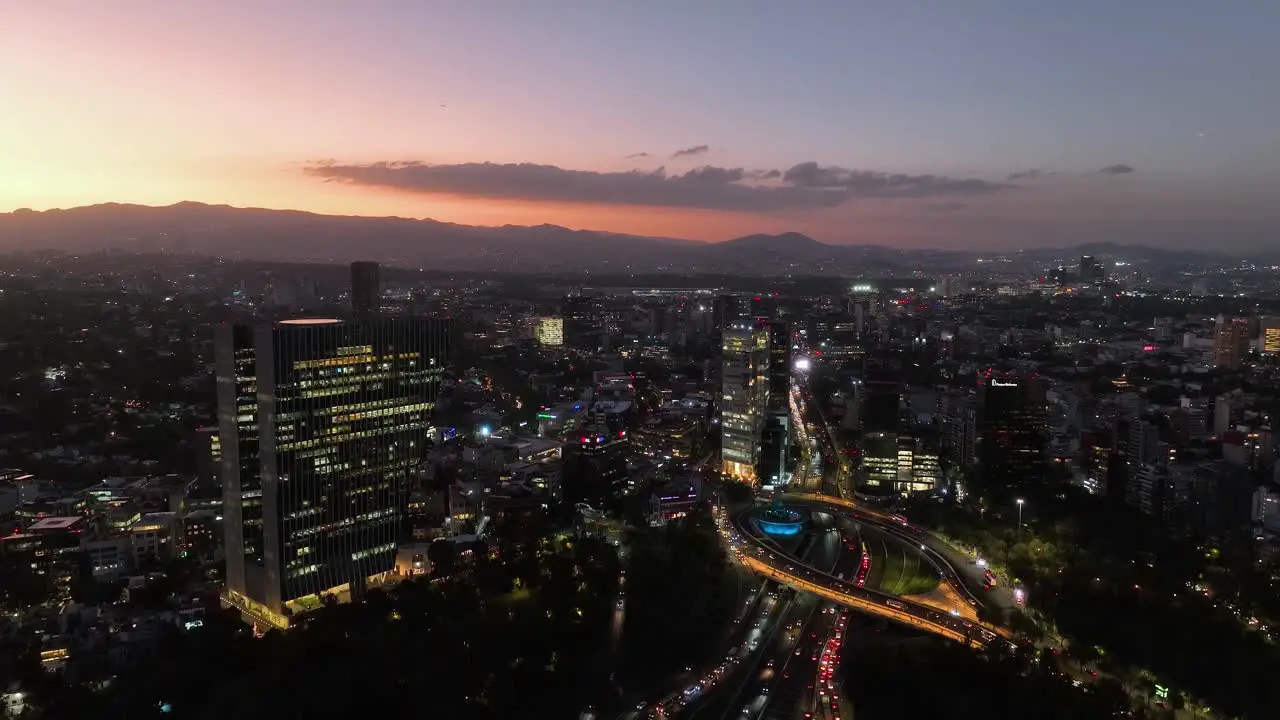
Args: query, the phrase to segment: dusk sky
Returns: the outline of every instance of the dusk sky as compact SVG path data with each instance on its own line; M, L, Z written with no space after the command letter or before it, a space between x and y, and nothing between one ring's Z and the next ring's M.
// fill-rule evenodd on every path
M185 200L344 214L426 217L470 224L541 224L713 240L755 232L803 231L825 242L987 248L1107 241L1221 249L1280 246L1280 3L1149 0L1058 2L669 1L571 0L221 0L43 0L4 3L0 24L0 211L118 202L165 204Z

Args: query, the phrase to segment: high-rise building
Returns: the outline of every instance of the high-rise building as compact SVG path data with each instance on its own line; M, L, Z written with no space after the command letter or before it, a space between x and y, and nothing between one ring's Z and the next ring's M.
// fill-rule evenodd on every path
M952 465L964 468L972 466L976 461L977 433L977 418L976 399L969 393L961 391L952 391L940 398L942 409L942 423L941 434L944 447Z
M566 296L563 300L561 312L563 343L571 348L591 352L598 350L602 342L602 334L600 310L596 297L581 295Z
M901 384L902 370L900 357L881 353L866 358L864 362L862 383L858 387L860 427L864 432L884 432L895 433L899 430L901 402Z
M1094 256L1088 255L1082 255L1080 259L1080 281L1083 283L1099 283L1105 281L1105 272L1102 265Z
M718 336L724 329L738 321L744 313L739 297L731 294L722 294L715 297L712 308L713 324Z
M564 344L564 336L563 319L559 317L544 317L539 319L535 332L538 344L548 346L560 346Z
M1272 355L1280 354L1280 316L1269 316L1263 318L1261 323L1260 338L1261 351L1265 354Z
M1131 468L1135 471L1142 466L1160 461L1159 444L1160 446L1159 428L1154 422L1146 418L1130 418L1127 422L1126 460Z
M862 322L856 313L830 312L810 314L807 319L807 338L816 355L824 358L849 360L858 358L862 353L863 343L861 338Z
M722 344L721 443L722 472L726 477L748 482L756 482L762 434L765 424L769 394L769 336L767 328L751 323L738 322L724 329Z
M1239 370L1248 352L1250 337L1250 322L1248 318L1237 317L1235 318L1220 318L1215 331L1213 354L1213 365L1218 368L1230 370Z
M224 602L260 625L288 628L291 616L320 604L322 596L359 597L369 580L392 569L406 509L410 477L421 462L429 432L430 419L445 368L450 323L426 318L394 317L353 323L334 319L300 319L259 326L225 325L217 329L215 358L227 560Z
M769 348L769 363L768 376L770 399L770 408L772 412L789 413L789 400L792 372L792 342L790 326L785 321L773 320L763 324L768 334Z
M767 333L769 345L767 378L768 382L768 415L762 437L762 447L757 474L763 484L777 485L786 482L789 450L791 442L790 394L792 370L791 337L790 326L784 321L772 320L761 323Z
M351 275L351 301L352 311L359 320L367 320L377 314L381 304L380 267L377 262L363 261L352 262L350 267Z
M610 429L599 423L583 429L577 443L569 442L564 449L564 465L562 487L564 500L575 504L584 502L598 509L602 507L606 499L622 491L628 479L626 458L628 454L629 442L626 431Z
M1047 413L1044 389L1038 378L997 373L988 370L979 379L978 416L978 459L982 467L981 477L988 486L1015 489L1042 481L1046 471Z
M777 312L777 299L776 295L769 295L755 295L750 298L750 305L749 310L751 318L756 318L773 319Z

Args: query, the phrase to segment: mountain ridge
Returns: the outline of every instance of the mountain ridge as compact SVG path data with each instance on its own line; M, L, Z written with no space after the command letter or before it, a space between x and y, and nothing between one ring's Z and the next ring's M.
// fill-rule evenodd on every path
M759 233L713 242L568 228L552 224L529 226L473 226L428 219L340 215L184 201L164 206L108 203L40 211L24 208L0 215L0 251L44 249L86 253L109 248L201 254L261 260L333 262L372 259L408 267L420 266L451 270L489 269L502 271L581 270L683 271L769 267L775 272L799 271L808 266L834 270L843 265L881 265L893 269L911 256L961 259L973 254L958 250L905 250L876 245L831 245L799 232ZM1060 257L1063 253L1184 256L1189 253L1094 242L1074 248L1038 249L1017 252Z

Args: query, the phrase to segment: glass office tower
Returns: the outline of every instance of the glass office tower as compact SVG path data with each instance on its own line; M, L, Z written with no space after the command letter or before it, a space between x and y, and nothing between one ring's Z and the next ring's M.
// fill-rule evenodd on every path
M769 337L765 328L754 323L738 322L724 329L722 349L721 444L722 473L727 478L753 483L757 481L757 466L769 395Z
M391 569L407 503L408 480L424 454L430 421L444 369L449 333L447 320L395 317L352 323L334 319L289 320L262 326L222 326L216 344L219 432L222 451L227 570L225 601L256 622L287 628L290 616L319 605L325 594L344 600L359 596L368 582Z

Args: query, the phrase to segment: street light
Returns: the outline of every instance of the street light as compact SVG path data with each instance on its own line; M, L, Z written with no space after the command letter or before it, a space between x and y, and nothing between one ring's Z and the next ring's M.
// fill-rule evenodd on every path
M1022 526L1022 513L1023 507L1025 503L1025 499L1021 498L1017 498L1016 503L1018 507L1018 524L1019 534Z

